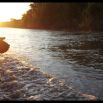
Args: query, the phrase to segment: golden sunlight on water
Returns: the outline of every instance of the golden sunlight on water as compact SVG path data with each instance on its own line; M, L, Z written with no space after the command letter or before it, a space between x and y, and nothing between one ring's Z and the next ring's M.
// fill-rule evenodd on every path
M29 63L36 67L40 68L41 71L47 72L56 76L60 78L65 79L66 83L73 85L73 87L84 92L91 94L96 94L94 95L103 97L103 94L101 94L101 90L103 90L103 74L102 70L103 65L102 63L103 59L102 50L102 41L103 35L102 37L101 33L95 34L91 33L85 34L81 34L75 35L75 32L74 34L62 32L41 30L28 29L12 28L0 28L0 37L6 37L5 41L7 41L10 45L10 49L7 53L8 55L8 53L12 54L13 52L11 51L17 52L15 53L19 56L23 55L29 58Z

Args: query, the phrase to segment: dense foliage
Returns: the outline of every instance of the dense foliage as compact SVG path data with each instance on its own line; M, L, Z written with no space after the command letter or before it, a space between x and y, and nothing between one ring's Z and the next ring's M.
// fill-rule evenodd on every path
M50 3L34 3L30 4L31 9L29 9L26 13L22 15L22 19L20 20L12 19L11 22L7 23L4 23L4 25L6 25L16 27L32 28L47 29L61 30L74 31L102 31L103 29L103 4L101 3L94 3L96 2L88 3L74 3L52 3L48 2Z

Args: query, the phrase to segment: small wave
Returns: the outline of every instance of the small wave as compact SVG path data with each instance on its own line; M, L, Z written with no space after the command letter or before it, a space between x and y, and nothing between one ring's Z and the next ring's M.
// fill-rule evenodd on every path
M78 93L78 92L72 89L72 87L66 85L65 82L62 81L48 74L42 73L44 72L39 71L39 69L25 65L20 61L18 59L12 58L7 55L4 55L0 61L0 85L0 100L94 100L98 99L94 96L86 95L87 94L83 95L82 93Z

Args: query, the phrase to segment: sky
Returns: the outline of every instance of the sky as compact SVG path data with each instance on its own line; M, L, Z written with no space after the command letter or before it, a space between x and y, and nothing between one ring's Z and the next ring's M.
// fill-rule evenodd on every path
M5 2L7 3L3 2L5 3L0 3L0 22L10 21L11 19L12 18L17 19L21 19L22 16L25 12L26 14L26 11L30 9L30 5L29 7L30 3L33 3L31 2Z

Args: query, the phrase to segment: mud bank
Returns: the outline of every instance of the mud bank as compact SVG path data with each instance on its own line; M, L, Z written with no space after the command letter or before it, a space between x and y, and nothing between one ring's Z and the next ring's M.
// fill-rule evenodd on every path
M56 78L48 74L41 72L39 69L26 64L21 60L14 58L9 55L0 55L0 100L35 100L39 101L46 100L97 100L99 99L94 96L93 96L86 94L79 93L76 91L72 89L73 88L69 86L65 84L66 83L62 80L59 80Z

